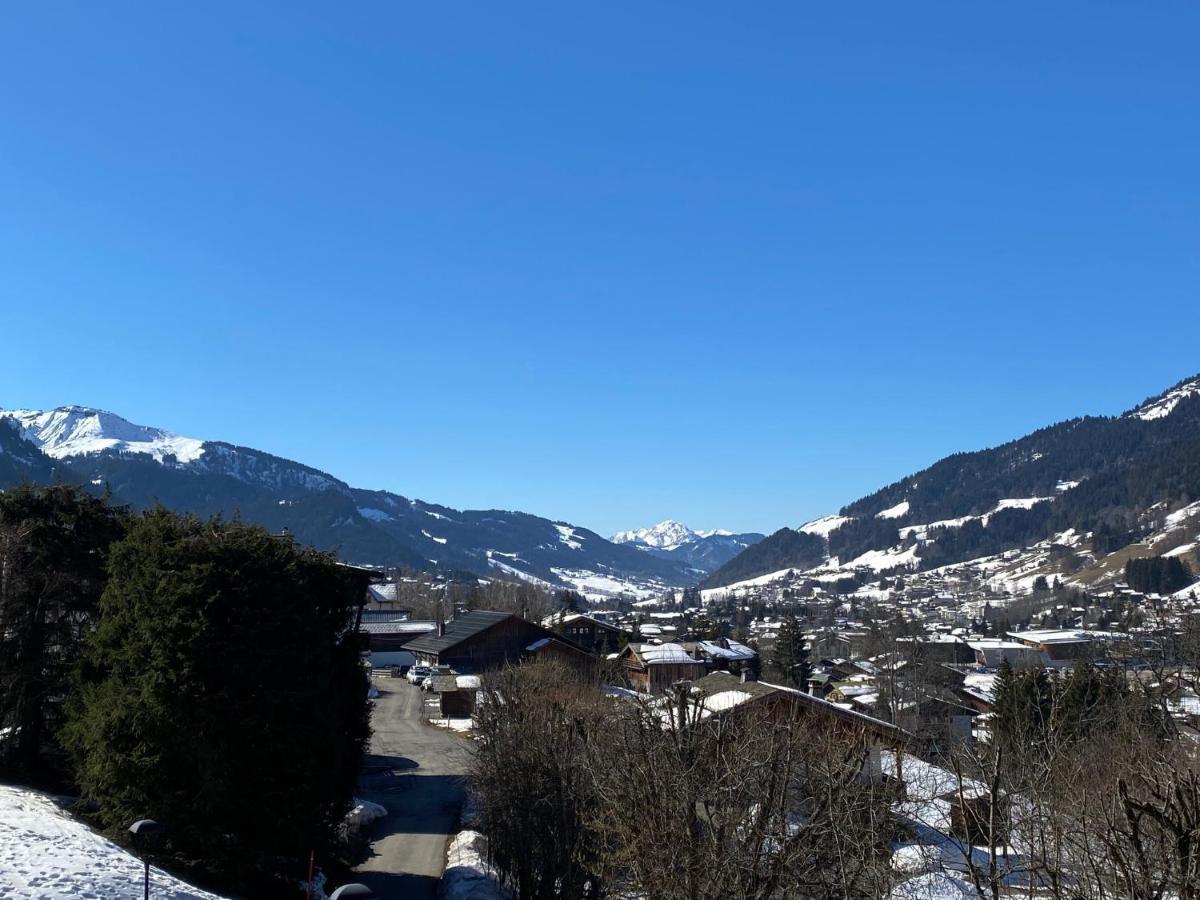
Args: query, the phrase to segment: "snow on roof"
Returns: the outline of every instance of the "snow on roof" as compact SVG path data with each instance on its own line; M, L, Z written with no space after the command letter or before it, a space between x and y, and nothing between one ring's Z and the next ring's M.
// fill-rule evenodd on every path
M881 768L884 773L903 782L906 786L905 796L911 801L929 801L958 795L960 779L954 773L907 754L900 754L885 749L880 756ZM969 779L962 779L963 790L969 795L985 790L985 786L980 782Z
M660 664L696 663L700 661L693 658L682 645L674 643L668 643L656 645L643 643L639 645L631 645L640 657L647 665Z
M727 640L728 648L717 642L707 641L701 641L700 645L704 652L715 658L731 660L751 660L757 655L754 650L734 640Z
M143 865L141 861L60 809L48 795L18 787L0 785L0 897L87 898L91 900L123 900L142 894ZM160 900L222 900L218 896L187 884L155 868L151 868L151 895Z
M1045 644L1052 643L1071 643L1090 642L1098 640L1109 640L1122 637L1109 632L1074 630L1061 630L1050 629L1046 630L1031 630L1016 632L1008 632L1008 636L1020 641Z
M481 678L477 675L458 675L456 678L456 687L461 690L476 689L481 688Z
M552 639L548 637L542 638L532 643L526 647L526 651L530 652L534 652L549 644Z

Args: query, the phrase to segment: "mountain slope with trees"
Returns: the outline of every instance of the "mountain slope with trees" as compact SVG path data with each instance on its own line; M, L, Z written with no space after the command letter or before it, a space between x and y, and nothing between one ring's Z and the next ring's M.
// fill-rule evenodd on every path
M825 532L825 556L845 568L861 558L889 551L895 559L910 549L917 568L927 569L1019 549L1070 531L1088 535L1091 548L1102 555L1135 542L1161 525L1169 513L1200 498L1200 376L1184 380L1119 417L1076 417L993 448L955 454L841 508L839 524ZM718 587L792 567L800 569L812 567L810 546L778 533L763 544L749 549L706 579L705 587Z
M40 485L67 480L99 493L109 490L114 500L140 511L160 503L171 509L200 516L237 516L276 532L287 531L304 543L332 552L352 563L463 571L481 575L534 580L555 587L574 587L590 578L661 587L693 585L703 573L688 559L644 553L632 546L616 544L587 529L518 511L453 509L387 492L358 489L321 470L255 449L223 442L195 440L128 422L111 413L84 407L64 407L51 411L0 411L0 490L27 481Z

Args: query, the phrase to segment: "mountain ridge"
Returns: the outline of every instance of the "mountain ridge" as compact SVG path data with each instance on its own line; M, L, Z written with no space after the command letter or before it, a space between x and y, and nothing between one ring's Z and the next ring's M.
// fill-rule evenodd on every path
M700 587L710 589L770 574L772 570L904 571L929 569L1032 545L1069 530L1088 534L1089 547L1102 554L1137 541L1154 523L1146 515L1158 502L1177 509L1200 496L1200 376L1190 376L1118 416L1082 416L1062 421L991 448L956 453L842 507L838 514L779 531L707 576ZM824 561L812 565L813 542L796 540L796 533L824 541Z
M612 543L584 527L512 510L457 510L379 490L357 488L322 470L257 449L225 442L184 437L163 429L134 424L107 410L78 405L46 410L0 410L0 487L27 480L43 484L55 479L71 480L95 490L107 486L115 501L143 509L159 502L171 508L200 515L237 515L276 531L287 529L299 540L337 553L348 562L470 572L480 577L518 578L553 588L574 588L596 598L626 593L639 598L695 583L704 573L686 560L643 553L636 548Z
M736 533L723 529L696 531L675 520L668 519L649 527L618 532L611 537L612 543L632 546L653 555L681 561L693 568L708 571L718 568L750 546L762 540L764 535L757 533Z

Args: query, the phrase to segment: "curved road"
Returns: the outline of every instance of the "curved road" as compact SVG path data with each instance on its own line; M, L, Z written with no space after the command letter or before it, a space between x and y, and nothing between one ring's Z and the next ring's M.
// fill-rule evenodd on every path
M443 871L448 837L458 830L459 815L464 796L464 779L469 761L467 741L455 733L427 724L424 702L429 696L404 680L384 676L371 679L381 696L375 700L372 716L373 735L358 794L384 806L389 814L369 827L369 857L354 869L360 881L370 887L381 900L435 899L437 883Z

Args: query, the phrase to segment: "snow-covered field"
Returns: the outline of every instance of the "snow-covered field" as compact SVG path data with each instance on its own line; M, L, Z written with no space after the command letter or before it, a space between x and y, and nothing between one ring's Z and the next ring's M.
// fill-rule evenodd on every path
M126 900L142 896L143 864L139 859L69 816L47 795L21 787L0 785L0 896L6 900ZM151 869L151 895L158 900L222 900L218 896L189 885L160 871Z

